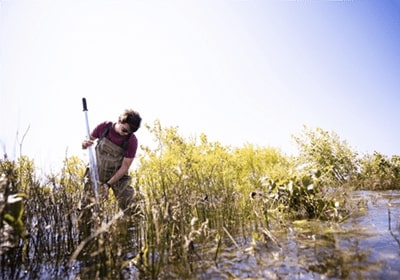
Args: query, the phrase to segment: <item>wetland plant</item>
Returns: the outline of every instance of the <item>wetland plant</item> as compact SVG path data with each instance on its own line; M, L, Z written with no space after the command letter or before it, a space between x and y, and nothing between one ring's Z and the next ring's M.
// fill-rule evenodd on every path
M278 149L259 147L248 144L241 148L226 147L217 142L209 142L205 135L200 135L199 139L186 139L179 135L176 128L163 129L158 121L153 126L148 128L155 138L156 148L143 146L137 169L132 174L136 191L137 211L131 217L120 213L114 198L101 204L99 211L81 208L83 181L86 164L77 157L66 158L59 174L53 174L42 180L36 179L34 163L23 156L16 162L1 160L0 171L9 182L2 187L2 193L26 194L27 199L22 200L24 208L15 218L22 222L26 235L16 234L17 240L9 250L1 252L1 277L10 279L27 278L43 279L47 278L126 279L138 277L146 279L165 278L188 278L198 275L205 275L218 268L223 248L232 246L242 251L259 246L280 246L273 233L284 228L292 220L314 219L338 222L348 214L347 202L343 196L345 181L333 187L334 178L345 180L352 171L337 165L328 174L322 162L308 166L297 159L284 155ZM2 205L2 229L6 226L16 227L4 218L4 209Z

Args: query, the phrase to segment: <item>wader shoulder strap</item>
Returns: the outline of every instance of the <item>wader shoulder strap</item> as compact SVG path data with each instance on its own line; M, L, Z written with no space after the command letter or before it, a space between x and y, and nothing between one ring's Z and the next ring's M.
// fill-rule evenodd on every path
M112 122L109 122L107 125L106 129L104 131L101 136L99 140L100 140L107 136L112 126Z

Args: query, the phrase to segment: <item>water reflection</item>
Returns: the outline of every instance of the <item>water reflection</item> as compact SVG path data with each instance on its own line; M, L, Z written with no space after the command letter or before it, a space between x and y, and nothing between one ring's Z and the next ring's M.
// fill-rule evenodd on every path
M232 246L224 248L224 252L220 257L218 269L213 271L213 275L223 278L228 277L233 274L238 278L288 279L318 279L323 278L340 279L357 278L360 276L371 276L378 275L381 268L381 263L368 261L371 255L371 249L363 247L358 240L369 237L366 235L361 235L359 231L328 232L328 228L324 231L319 231L324 227L319 224L316 228L310 221L311 226L306 229L293 224L285 233L279 232L274 233L281 246L277 246L270 248L260 244L250 253L238 250ZM248 241L241 240L243 245ZM209 272L212 269L207 268ZM229 244L229 240L225 241Z
M131 265L131 261L137 257L140 251L139 249L141 236L141 218L126 216L121 212L112 217L96 217L92 211L80 217L80 242L70 260L70 266L74 267L75 272L83 279L136 279L140 278L140 272L136 267ZM86 215L86 219L82 218Z
M172 258L155 274L160 278L181 278L182 274L197 279L239 279L248 278L271 279L400 279L400 209L400 192L357 192L352 199L366 198L367 203L359 206L365 208L364 214L352 217L342 224L303 220L291 222L284 227L270 228L271 240L265 233L265 229L258 229L259 237L252 235L254 229L228 228L230 235L221 233L220 238L210 239L192 244L193 255L188 255L190 266L182 268L179 257ZM59 206L49 210L49 216L31 218L31 238L26 247L15 248L0 256L1 266L0 279L145 279L153 278L141 270L140 259L144 232L143 219L118 215L98 219L89 212L85 220L83 214L71 210L64 218L53 221L54 217L62 217L66 211ZM81 222L78 230L75 224ZM60 226L52 227L55 223Z
M354 194L367 199L365 215L351 218L346 223L338 225L314 221L296 221L289 225L285 231L272 231L280 246L267 246L263 243L259 243L253 250L239 250L228 238L221 244L225 245L216 264L204 261L197 269L214 278L228 278L233 275L237 278L292 279L400 279L400 264L399 260L400 248L398 243L400 230L398 224L400 213L398 206L400 201L400 194L396 192L379 193L367 192L360 192ZM250 245L252 240L239 238L235 241L243 248ZM213 254L213 247L211 245L209 254Z

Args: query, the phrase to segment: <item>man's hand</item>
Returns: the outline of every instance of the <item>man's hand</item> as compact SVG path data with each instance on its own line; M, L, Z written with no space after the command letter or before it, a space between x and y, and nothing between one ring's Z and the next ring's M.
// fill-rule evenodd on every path
M82 143L82 149L88 149L86 148L90 146L93 145L94 142L91 140L84 140Z
M105 183L100 186L100 190L99 191L101 199L106 200L108 199L109 191L109 185Z

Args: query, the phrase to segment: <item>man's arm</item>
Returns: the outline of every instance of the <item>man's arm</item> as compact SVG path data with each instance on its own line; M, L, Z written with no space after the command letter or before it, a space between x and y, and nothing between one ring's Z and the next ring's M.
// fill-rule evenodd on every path
M106 182L104 183L107 183L111 185L115 183L121 178L128 173L130 167L134 159L135 158L128 158L124 157L123 161L121 166L113 176Z

